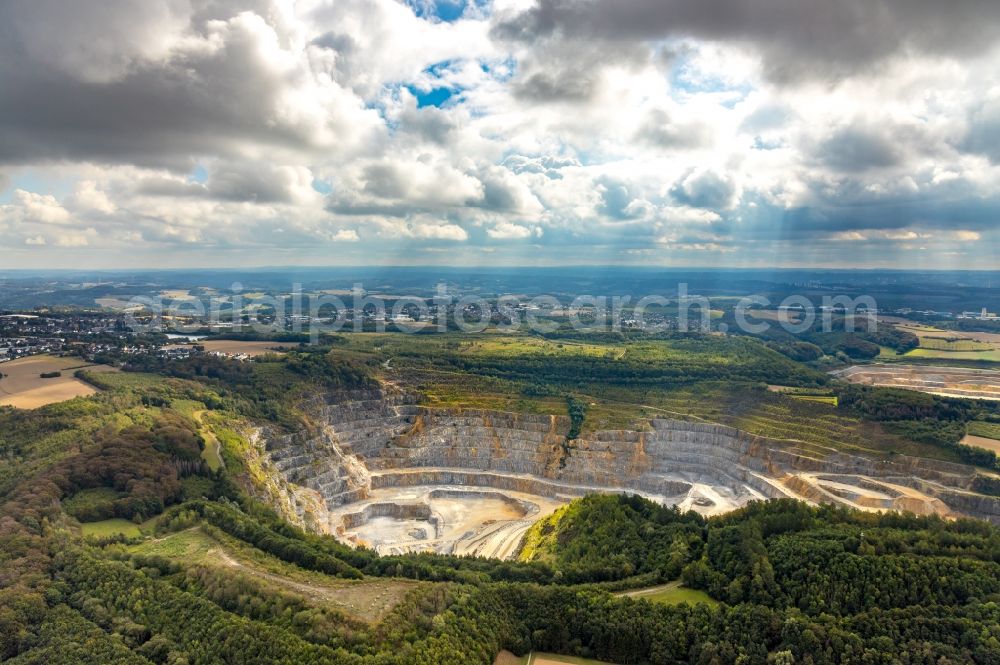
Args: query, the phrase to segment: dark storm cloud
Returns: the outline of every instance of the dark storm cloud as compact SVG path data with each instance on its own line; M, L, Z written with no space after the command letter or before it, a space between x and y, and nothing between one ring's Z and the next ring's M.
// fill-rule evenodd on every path
M296 145L307 143L307 138L280 126L269 126L262 113L274 91L265 81L256 80L252 71L232 71L209 80L192 72L188 63L181 62L134 70L123 79L106 83L81 81L62 73L9 59L0 68L0 127L0 160L7 162L66 158L186 168L189 155L229 153L249 135L264 143Z
M538 0L535 7L500 22L494 29L495 36L528 43L545 42L552 38L589 42L595 51L637 40L690 36L703 39L740 42L752 45L763 55L767 71L772 80L787 81L809 78L834 79L868 69L893 55L910 51L961 56L975 54L1000 35L1000 2L993 0L746 0L614 0Z

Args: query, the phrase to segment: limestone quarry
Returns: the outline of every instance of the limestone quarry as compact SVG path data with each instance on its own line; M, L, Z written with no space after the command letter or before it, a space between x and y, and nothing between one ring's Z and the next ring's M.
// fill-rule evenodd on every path
M259 429L251 439L269 498L292 520L347 543L372 547L383 554L428 551L508 558L516 555L523 535L534 522L572 499L594 492L627 492L708 515L728 511L755 499L788 497L871 510L905 510L920 514L972 515L1000 523L1000 499L972 491L977 471L969 466L902 456L884 459L855 455L801 441L768 439L718 424L653 418L640 429L591 432L569 441L569 417L421 406L414 395L377 390L324 395L303 406L311 421L309 428L291 434Z

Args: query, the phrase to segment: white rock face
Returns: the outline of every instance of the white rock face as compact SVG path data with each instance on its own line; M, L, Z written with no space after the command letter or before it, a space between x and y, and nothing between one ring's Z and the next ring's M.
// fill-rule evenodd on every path
M754 499L786 497L841 504L867 510L900 510L947 515L963 513L1000 522L1000 499L971 492L976 472L972 467L900 456L891 460L877 460L798 442L771 440L717 424L661 419L651 420L647 431L598 431L568 442L569 418L473 409L437 409L418 406L412 396L370 391L323 396L304 406L313 424L308 430L289 435L264 434L265 455L288 489L285 493L302 523L352 543L370 545L386 552L425 550L511 556L530 523L567 501L590 492L629 492L707 514L728 511Z

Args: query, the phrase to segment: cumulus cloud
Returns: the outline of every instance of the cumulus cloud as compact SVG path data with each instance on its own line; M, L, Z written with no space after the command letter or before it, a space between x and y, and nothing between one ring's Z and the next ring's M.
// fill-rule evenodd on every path
M678 202L697 208L726 209L733 207L738 200L740 189L734 178L727 174L721 174L713 170L708 169L690 173L675 184L670 193Z
M332 234L330 237L331 240L337 242L358 242L360 238L356 230L352 229L340 229Z
M87 5L47 0L41 3L5 3L0 6L0 25L5 26L0 45L0 119L0 160L76 159L148 164L187 168L195 155L206 153L232 155L276 149L351 152L381 127L375 112L365 108L364 101L314 70L305 45L284 40L275 24L257 13L242 12L203 22L181 11L182 4L116 2ZM40 45L63 44L67 45L39 53ZM110 36L99 32L101 25L115 26ZM46 31L50 22L64 41ZM159 19L166 24L160 33Z
M286 263L330 250L356 261L409 259L445 262L483 257L519 262L526 242L543 247L552 262L710 261L715 254L747 253L740 262L773 261L774 248L787 241L827 248L824 259L850 264L863 249L906 262L915 247L945 245L957 266L992 266L1000 209L1000 5L986 0L961 0L948 4L923 0L775 0L766 2L651 0L508 0L468 4L456 21L439 21L429 3L392 0L173 0L80 2L40 0L0 4L0 260L23 265L64 264L66 255L116 265L231 260Z
M78 183L73 194L70 198L70 204L72 208L84 211L90 211L107 214L115 212L116 206L111 200L105 192L99 189L97 183L91 180L84 180Z
M12 204L3 207L4 215L15 222L25 224L63 225L71 221L71 215L57 200L54 196L39 194L19 189L14 191Z
M487 230L488 236L495 239L511 240L514 239L525 239L535 236L540 237L542 234L542 230L536 226L534 230L530 228L509 222L500 222L495 226Z
M468 239L468 234L464 228L455 224L446 223L442 224L430 222L420 222L411 224L406 227L407 234L416 238L455 241L464 241Z

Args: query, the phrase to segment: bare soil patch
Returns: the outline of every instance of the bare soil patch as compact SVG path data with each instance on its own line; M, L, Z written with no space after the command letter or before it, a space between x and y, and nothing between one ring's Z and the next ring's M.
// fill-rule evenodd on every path
M986 449L991 451L1000 455L1000 440L993 439L985 437L968 434L959 442L964 445Z
M74 373L79 369L85 369L89 372L114 372L118 369L104 365L90 365L79 357L58 357L42 355L23 358L0 364L0 373L5 375L0 381L0 406L10 406L23 409L32 409L82 396L92 395L98 392L95 387L75 377ZM60 377L42 378L41 374L61 373Z
M493 665L525 665L527 658L526 656L519 657L508 651L502 650L495 658Z

